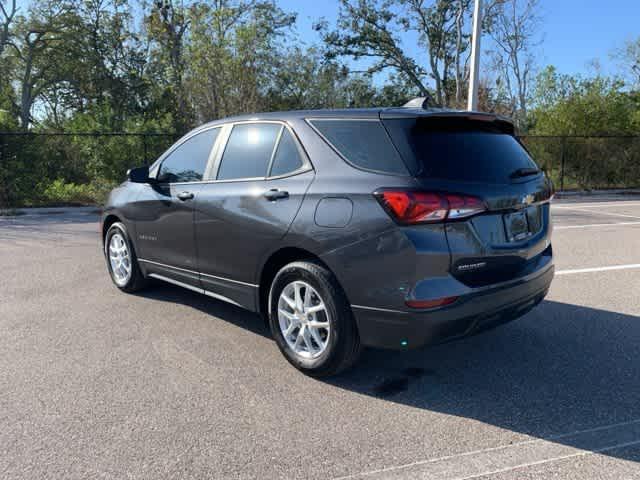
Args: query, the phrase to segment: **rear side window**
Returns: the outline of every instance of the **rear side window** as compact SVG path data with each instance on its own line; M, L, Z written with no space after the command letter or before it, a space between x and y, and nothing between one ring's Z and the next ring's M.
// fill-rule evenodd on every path
M303 163L299 150L291 133L284 127L273 161L270 176L275 176L284 175L292 172L302 167Z
M389 119L384 121L398 149L408 162L416 166L417 175L421 177L461 181L496 183L509 183L511 174L520 169L538 168L535 163L516 138L499 130L484 122L416 119Z
M157 176L158 182L168 183L202 181L203 176L211 150L221 128L214 128L202 132L191 137L177 147L163 160Z
M272 156L279 131L282 127L278 124L262 123L252 123L234 125L222 157L217 177L220 180L266 177L269 164Z
M408 175L406 167L391 141L383 125L378 120L323 120L318 119L309 121L347 161L358 167L368 170L393 174Z

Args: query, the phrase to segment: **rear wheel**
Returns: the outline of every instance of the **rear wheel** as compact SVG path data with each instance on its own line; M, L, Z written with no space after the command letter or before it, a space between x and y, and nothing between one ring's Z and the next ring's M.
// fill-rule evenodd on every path
M360 351L360 341L351 309L341 288L333 274L317 262L305 261L291 263L282 268L276 275L271 286L269 301L270 308L269 321L272 334L282 352L289 362L304 373L317 377L334 375L350 367L356 360Z
M113 283L120 289L126 292L132 292L140 290L146 286L147 282L139 268L136 256L124 224L117 222L110 226L105 237L104 246L108 269Z

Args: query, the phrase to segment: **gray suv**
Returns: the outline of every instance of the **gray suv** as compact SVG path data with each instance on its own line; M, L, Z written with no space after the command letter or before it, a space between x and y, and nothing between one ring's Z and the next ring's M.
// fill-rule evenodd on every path
M484 330L522 316L545 297L553 277L550 208L552 185L515 136L513 124L505 119L489 114L411 107L266 113L220 120L201 126L183 137L150 166L129 170L128 180L111 193L101 221L107 267L115 286L126 292L136 291L155 278L263 314L283 355L297 368L315 377L336 374L353 364L363 346L405 349L451 340Z

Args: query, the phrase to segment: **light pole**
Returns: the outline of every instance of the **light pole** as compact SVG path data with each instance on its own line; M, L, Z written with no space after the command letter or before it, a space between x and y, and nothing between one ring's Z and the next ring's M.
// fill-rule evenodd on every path
M470 68L470 76L468 98L468 110L477 110L478 106L478 91L479 75L480 53L481 27L482 21L481 17L482 13L482 0L475 0L473 23L472 44Z

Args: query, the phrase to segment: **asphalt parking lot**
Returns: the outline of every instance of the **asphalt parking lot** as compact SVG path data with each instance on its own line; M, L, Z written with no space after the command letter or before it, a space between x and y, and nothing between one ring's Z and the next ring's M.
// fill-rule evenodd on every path
M354 369L336 379L320 381L303 376L286 363L257 316L178 287L161 286L137 295L123 295L110 283L100 251L96 216L84 214L0 217L0 479L63 478L86 479L158 478L461 479L585 478L640 479L640 199L631 197L618 201L586 200L557 203L553 208L556 228L553 239L558 273L547 300L524 318L493 331L454 343L412 352L366 351Z

